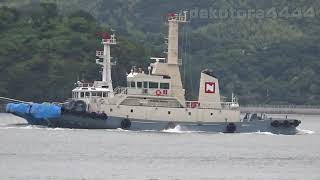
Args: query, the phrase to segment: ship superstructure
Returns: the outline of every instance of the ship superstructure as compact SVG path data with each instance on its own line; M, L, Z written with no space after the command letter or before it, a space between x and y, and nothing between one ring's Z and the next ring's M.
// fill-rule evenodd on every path
M86 83L79 81L76 83L77 87L72 91L72 98L77 99L83 99L87 100L91 98L99 97L104 98L109 98L114 96L112 81L111 73L111 69L112 65L115 65L115 63L111 61L111 53L110 46L118 44L117 43L115 34L110 35L109 33L105 32L100 32L102 33L98 33L102 38L101 44L103 45L103 50L97 50L96 53L96 64L102 66L102 80L100 81L96 81L93 83Z
M103 66L102 81L96 81L92 84L86 85L80 82L77 87L73 90L73 98L76 102L80 100L86 103L86 109L82 111L97 113L106 113L110 118L114 117L119 118L129 119L137 121L150 121L174 123L181 122L205 123L220 122L240 122L240 116L239 106L234 97L232 102L221 102L219 87L219 82L211 70L205 70L201 72L201 76L198 101L186 101L185 94L185 90L183 87L179 67L182 63L178 56L179 54L179 23L187 23L187 12L177 14L168 14L169 29L168 34L168 49L166 58L162 58L152 57L153 62L148 68L148 72L144 72L141 68L133 68L127 76L127 87L118 87L112 90L111 70L110 45L116 44L115 35L110 36L106 33L102 33L102 43L104 46L104 51L97 51L97 57L103 59L102 63L98 58L97 63Z

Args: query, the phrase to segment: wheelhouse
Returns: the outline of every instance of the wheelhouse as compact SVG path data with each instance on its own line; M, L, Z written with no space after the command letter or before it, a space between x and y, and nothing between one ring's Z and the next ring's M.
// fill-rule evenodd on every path
M161 96L171 96L171 78L167 76L149 75L142 72L131 72L127 77L127 86L128 94L137 95L142 95Z
M82 99L99 98L105 98L110 96L111 94L110 90L106 87L100 86L102 87L97 87L92 83L86 83L78 82L77 85L77 87L72 90L72 98L75 99Z

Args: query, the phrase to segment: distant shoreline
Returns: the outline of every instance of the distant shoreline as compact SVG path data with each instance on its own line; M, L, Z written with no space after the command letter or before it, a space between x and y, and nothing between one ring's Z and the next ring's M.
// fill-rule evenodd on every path
M260 113L279 114L297 114L316 115L320 115L320 106L299 105L245 105L241 106L240 104L240 109L241 113L245 113L252 112Z

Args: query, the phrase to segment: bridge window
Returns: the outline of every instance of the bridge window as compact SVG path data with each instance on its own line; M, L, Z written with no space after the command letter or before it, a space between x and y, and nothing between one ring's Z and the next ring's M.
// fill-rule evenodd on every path
M84 92L81 92L81 98L84 98Z
M95 97L97 96L97 93L96 92L92 92L92 96Z
M169 89L170 85L169 87L169 83L160 83L160 89Z
M85 96L88 97L90 97L90 92L85 92Z
M137 88L142 88L142 82L137 82Z
M103 97L108 97L106 92L103 92Z
M149 88L148 83L149 82L143 82L144 89L145 88Z
M133 81L130 83L130 87L136 87L136 85L135 81Z
M159 84L156 82L149 82L149 88L155 89L159 88Z
M102 92L97 92L97 96L100 97L102 97Z

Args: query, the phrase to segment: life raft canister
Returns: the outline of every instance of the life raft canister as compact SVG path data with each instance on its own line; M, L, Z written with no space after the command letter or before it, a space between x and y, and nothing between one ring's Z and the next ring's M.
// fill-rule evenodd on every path
M66 113L71 112L73 109L75 105L75 101L74 100L70 100L72 101L69 101L63 104L62 109L63 112Z
M155 92L157 96L161 96L162 94L161 90L156 90L156 92Z
M90 114L89 112L89 117L93 119L97 119L106 120L108 119L108 117L106 113L103 113L99 114L101 113L92 112Z
M73 107L72 111L76 113L82 113L86 112L87 106L85 102L81 100L79 100L74 103L74 107Z

